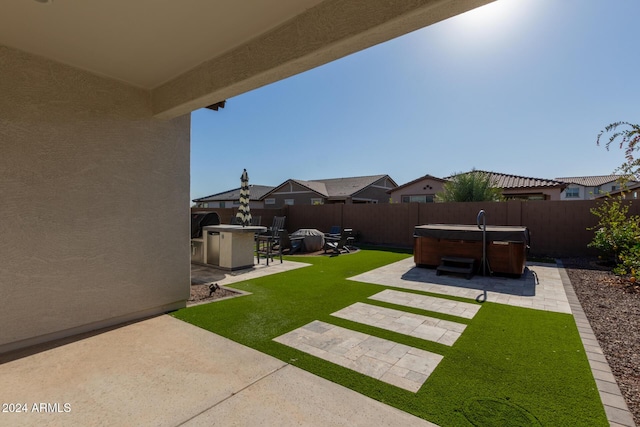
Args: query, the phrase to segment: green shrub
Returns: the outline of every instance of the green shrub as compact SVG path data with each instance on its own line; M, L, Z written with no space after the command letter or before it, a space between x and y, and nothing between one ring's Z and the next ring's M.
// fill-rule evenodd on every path
M456 174L448 182L444 184L442 192L436 194L436 200L439 202L462 202L485 201L499 201L503 200L502 193L502 189L496 186L492 181L489 173L473 169L471 172Z
M596 208L592 208L590 212L599 218L598 224L588 229L595 231L593 240L587 245L600 251L606 257L610 258L616 265L614 272L618 274L626 274L633 270L640 270L640 216L628 216L629 205L622 204L622 198L618 197L606 200Z
M640 244L636 244L628 250L623 252L618 255L618 264L614 267L613 272L618 275L624 275L628 274L635 275L637 271L640 271Z

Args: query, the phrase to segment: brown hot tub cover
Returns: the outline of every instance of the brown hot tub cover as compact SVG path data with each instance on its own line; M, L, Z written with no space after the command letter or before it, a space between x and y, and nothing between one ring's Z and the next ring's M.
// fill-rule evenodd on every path
M414 237L430 237L440 239L455 240L478 241L483 241L482 230L476 225L442 224L428 224L414 227ZM523 242L528 246L530 242L529 231L527 227L519 226L494 226L486 225L486 241L500 241Z

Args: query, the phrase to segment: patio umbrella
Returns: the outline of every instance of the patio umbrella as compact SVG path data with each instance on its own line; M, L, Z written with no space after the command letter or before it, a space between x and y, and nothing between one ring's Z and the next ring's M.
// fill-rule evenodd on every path
M245 168L241 177L241 183L240 200L239 198L240 205L239 209L236 215L237 222L243 226L251 225L251 220L252 218L250 212L249 200L250 192L249 185L249 181L248 174Z

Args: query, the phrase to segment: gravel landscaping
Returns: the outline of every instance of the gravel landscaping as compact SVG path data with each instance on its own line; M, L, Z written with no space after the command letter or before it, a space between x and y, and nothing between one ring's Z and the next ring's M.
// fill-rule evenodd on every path
M633 283L629 277L620 278L612 274L609 267L602 266L596 258L567 258L562 261L579 300L603 351L637 425L640 425L640 287L637 282Z
M215 300L239 295L239 293L223 287L212 288L209 284L192 283L190 297L187 304L189 306Z

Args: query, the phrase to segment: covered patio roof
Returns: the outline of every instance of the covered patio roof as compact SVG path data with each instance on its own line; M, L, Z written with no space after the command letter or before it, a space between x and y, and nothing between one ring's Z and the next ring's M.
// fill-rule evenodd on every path
M301 72L488 3L494 0L393 0L373 3L367 0L282 0L267 2L258 0L220 1L185 0L177 2L161 2L154 0L73 1L69 0L6 0L2 6L3 12L0 16L0 43L14 48L121 81L149 91L151 107L156 117L173 118L220 102L237 95Z

